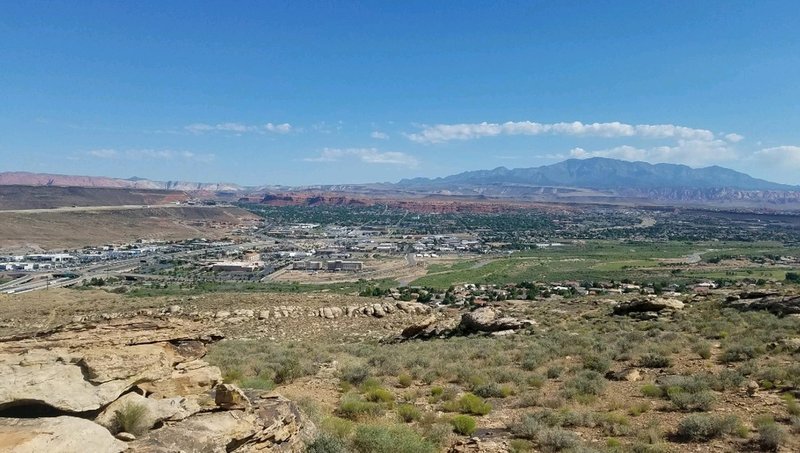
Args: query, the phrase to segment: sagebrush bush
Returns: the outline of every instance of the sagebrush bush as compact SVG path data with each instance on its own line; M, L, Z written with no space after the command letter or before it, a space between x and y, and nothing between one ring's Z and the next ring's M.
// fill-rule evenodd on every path
M757 421L756 426L758 433L757 443L762 450L767 451L777 451L786 441L787 433L783 427L779 425L771 418L765 418Z
M410 428L400 425L386 425L369 424L358 426L352 440L353 446L356 451L362 453L434 453L438 450L433 443L427 440Z
M384 388L379 387L368 390L364 395L365 399L370 402L381 403L390 403L394 401L394 395L388 390Z
M646 368L669 368L672 364L671 359L665 355L658 353L650 352L652 353L647 353L641 356L639 360L639 366Z
M576 434L569 431L558 428L546 428L539 431L537 435L537 441L542 447L550 450L559 451L576 448L580 443L579 439Z
M375 417L381 415L384 411L383 407L380 403L364 401L352 395L343 397L338 408L337 413L342 417L354 420L358 420L367 417Z
M456 415L451 421L452 426L454 431L459 434L468 436L473 434L476 429L476 420L471 416L461 414L463 415Z
M419 420L421 417L421 411L417 407L412 404L402 404L397 407L397 414L403 421L408 423Z
M659 398L663 397L665 393L663 389L659 386L654 384L645 384L640 390L643 395L648 397L652 397Z
M370 368L365 365L352 365L346 367L342 369L341 374L341 379L346 382L352 385L359 386L366 380L370 377Z
M739 423L738 419L734 416L715 416L703 414L692 414L681 420L678 426L677 433L678 438L685 441L697 441L704 442L716 438L733 431L738 427Z
M583 370L576 375L576 376L565 383L565 393L568 398L574 398L580 396L597 396L602 394L606 384L605 380L602 375L601 375L595 371L587 370Z
M525 414L518 419L511 427L512 433L517 436L528 439L535 439L538 433L544 426L537 417L532 414Z
M325 433L321 433L310 443L306 446L305 453L349 453L346 444L339 438Z
M611 365L611 360L607 357L602 355L596 354L591 355L587 355L582 358L582 364L584 369L591 370L600 373L604 373L608 371Z

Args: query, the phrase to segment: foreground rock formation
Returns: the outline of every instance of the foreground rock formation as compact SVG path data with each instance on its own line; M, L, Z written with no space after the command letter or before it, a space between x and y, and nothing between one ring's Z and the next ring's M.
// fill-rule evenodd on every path
M220 370L203 361L207 344L222 338L219 333L202 324L178 318L134 318L113 320L97 324L75 323L42 333L0 338L0 451L47 451L51 453L65 451L119 452L125 450L146 452L159 451L302 451L305 439L313 434L313 427L292 402L277 396L248 398L239 390L223 384ZM236 405L230 395L236 395Z
M459 317L452 317L440 318L433 314L426 318L405 328L398 337L393 340L402 341L416 339L421 340L435 338L443 338L456 335L487 334L498 336L512 334L520 330L536 325L535 321L527 319L520 319L509 316L504 316L496 309L492 307L484 307L464 313Z
M730 297L727 302L730 307L742 310L762 310L767 311L779 316L794 315L800 315L800 295L787 295L773 294L751 293L743 293L736 296Z

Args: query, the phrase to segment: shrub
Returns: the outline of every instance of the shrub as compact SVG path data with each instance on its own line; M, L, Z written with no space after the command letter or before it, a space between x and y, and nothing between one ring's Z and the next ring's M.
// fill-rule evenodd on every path
M800 405L792 394L787 394L782 398L786 401L787 411L790 416L800 416Z
M528 439L535 439L538 433L543 427L543 425L537 417L531 414L526 414L519 418L511 427L512 433L517 436Z
M787 435L786 431L771 418L764 418L756 422L756 426L759 434L757 440L758 445L764 450L769 451L776 451L781 445L785 443Z
M144 404L131 402L127 402L118 409L114 411L113 422L114 428L119 432L127 432L139 436L151 427L147 425L148 408Z
M361 385L370 375L370 370L368 366L362 365L356 365L350 366L344 368L341 373L341 379L344 381L356 386Z
M288 383L296 379L305 375L306 373L299 360L295 357L288 357L279 363L275 370L274 382L279 383Z
M579 439L575 434L569 431L558 428L547 428L539 431L537 438L538 442L542 447L556 451L560 451L577 447L579 444Z
M645 384L641 389L642 394L647 397L653 397L660 398L664 396L664 391L661 387L654 384Z
M476 422L474 418L468 415L456 415L451 421L453 428L456 433L469 436L475 432L476 428Z
M533 450L533 446L530 442L523 439L511 439L509 442L509 449L510 453L524 453L529 452Z
M737 418L733 416L711 416L703 414L692 414L681 420L678 426L677 433L678 438L685 441L699 441L704 442L713 439L731 431L735 430L739 423Z
M417 407L412 404L403 404L397 407L397 414L403 421L408 423L419 420L421 416L421 412Z
M364 417L373 417L381 415L383 412L383 408L379 403L364 401L352 396L345 396L340 403L337 413L341 416L353 420L357 420Z
M404 426L394 425L362 425L357 427L356 431L353 438L353 446L357 452L366 453L433 453L437 450L435 445L422 437L414 431Z
M641 356L639 360L639 366L646 368L666 368L671 366L671 362L670 358L662 354L656 353L648 353Z
M306 446L305 453L347 453L348 451L346 446L342 440L328 434L322 433L315 438L311 443Z
M552 366L554 367L549 367L546 371L546 375L548 379L554 379L559 378L563 371L563 368L559 366Z
M695 393L689 392L677 387L672 387L667 390L668 397L675 407L681 410L702 411L708 411L711 407L714 401L714 396L708 391L703 390Z
M756 345L745 343L740 344L735 344L727 347L722 353L719 360L723 363L740 362L752 359L760 355L760 350Z
M611 361L609 358L602 355L588 355L584 356L582 360L584 369L595 371L599 373L603 373L607 372L611 365Z
M526 380L527 384L531 387L536 388L540 388L544 385L545 381L544 377L538 374L534 374L529 376Z
M412 385L413 383L413 379L411 375L407 373L403 373L398 376L398 385L401 387L406 388Z
M651 406L649 401L643 401L635 404L629 408L628 413L632 416L636 417L640 415L649 411Z
M625 415L614 412L608 412L610 413L600 414L597 418L598 423L606 434L615 436L628 434L630 427L630 420Z
M474 394L483 398L501 397L502 394L499 386L493 382L489 384L484 384L477 386L472 390Z
M704 359L709 359L711 356L711 344L706 341L698 341L692 345L692 351L697 354Z
M457 407L459 412L467 414L480 415L485 415L492 411L492 407L478 396L471 393L465 393L457 402Z
M340 439L345 439L349 437L354 428L355 424L350 420L334 416L324 417L321 423L321 427L323 431L332 435Z
M241 387L245 388L261 390L271 390L275 387L275 383L271 379L263 377L257 377L253 378L247 378L243 379L239 382Z
M370 402L379 403L390 403L394 401L394 396L389 390L379 387L368 390L365 394L365 399Z
M565 393L568 398L573 398L581 396L596 396L601 394L605 386L605 380L599 373L589 370L583 370L575 377L565 383Z
M714 390L721 391L737 389L744 383L745 377L737 371L732 369L723 369L716 377L712 383L712 387Z

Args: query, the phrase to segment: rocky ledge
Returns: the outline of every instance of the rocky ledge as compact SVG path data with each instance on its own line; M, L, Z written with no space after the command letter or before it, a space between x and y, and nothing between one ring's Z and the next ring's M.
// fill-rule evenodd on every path
M96 323L75 323L40 333L0 338L0 451L36 452L40 451L145 452L190 451L228 452L269 451L303 451L305 439L312 437L314 428L293 403L277 395L254 395L250 398L234 387L223 384L220 370L202 360L208 344L223 337L203 324L181 319L132 318Z

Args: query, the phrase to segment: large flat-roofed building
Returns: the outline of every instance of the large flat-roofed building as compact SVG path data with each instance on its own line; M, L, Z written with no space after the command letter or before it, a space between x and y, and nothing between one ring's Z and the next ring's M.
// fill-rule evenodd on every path
M347 261L338 260L334 261L329 261L327 264L327 269L330 271L359 271L363 269L363 262L359 261Z
M293 263L293 270L321 270L323 267L323 263L320 261L297 261Z

